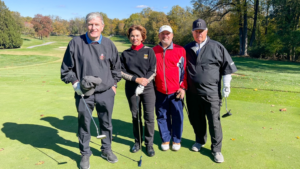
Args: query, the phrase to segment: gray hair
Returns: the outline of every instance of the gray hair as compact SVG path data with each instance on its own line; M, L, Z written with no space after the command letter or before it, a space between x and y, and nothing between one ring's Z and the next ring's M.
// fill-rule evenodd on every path
M98 12L92 12L88 14L87 15L85 20L86 24L91 20L97 17L99 17L101 20L103 25L104 25L103 16Z

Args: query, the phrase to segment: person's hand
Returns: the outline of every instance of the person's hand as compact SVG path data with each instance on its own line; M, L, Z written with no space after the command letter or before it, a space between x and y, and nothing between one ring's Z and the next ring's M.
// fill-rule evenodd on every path
M82 91L81 91L79 82L75 82L72 86L73 86L74 90L77 94L81 96L82 95L83 95Z
M230 87L227 87L225 86L222 91L223 96L227 98L229 96L230 92Z
M136 78L136 83L137 83L143 86L147 86L148 82L149 82L148 79L144 78Z
M114 86L112 86L112 89L116 95L116 87Z
M185 90L181 88L177 90L176 94L176 98L179 99L183 99L185 95Z
M136 97L137 96L143 93L144 89L144 86L140 85L138 85L135 92L136 93Z

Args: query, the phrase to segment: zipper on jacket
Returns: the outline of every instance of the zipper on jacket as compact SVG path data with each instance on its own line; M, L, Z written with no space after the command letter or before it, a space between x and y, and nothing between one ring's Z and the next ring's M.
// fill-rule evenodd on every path
M166 81L165 68L165 53L167 49L165 51L164 49L163 56L163 65L164 79L166 91L166 94L168 94L167 86Z

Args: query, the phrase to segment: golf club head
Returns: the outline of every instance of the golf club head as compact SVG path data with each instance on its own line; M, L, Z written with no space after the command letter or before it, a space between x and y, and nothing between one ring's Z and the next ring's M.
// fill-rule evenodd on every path
M232 110L229 110L228 112L223 115L222 114L222 118L224 118L232 115L233 114L229 112Z
M106 137L106 135L99 135L98 134L97 139L105 139Z
M140 158L140 161L138 161L138 167L141 167L142 163L142 155Z

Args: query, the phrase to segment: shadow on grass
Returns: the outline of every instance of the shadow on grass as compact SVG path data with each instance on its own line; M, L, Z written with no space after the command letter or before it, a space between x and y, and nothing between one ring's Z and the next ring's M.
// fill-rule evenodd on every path
M234 61L239 71L240 70L256 72L276 73L282 73L299 74L300 72L300 68L299 70L300 63L290 62L279 61L275 61L261 60L252 58L234 57L233 56L233 61Z
M12 140L17 140L24 144L30 145L34 147L38 153L37 156L38 157L41 155L46 155L58 164L58 165L68 163L62 161L59 159L55 159L40 149L49 149L54 151L64 156L68 157L77 162L77 166L79 167L79 163L81 158L81 155L73 152L59 145L71 147L78 148L78 142L74 142L66 139L58 135L58 130L52 128L39 125L29 124L20 124L8 122L3 124L2 132L5 133L6 137L10 138ZM76 131L77 125L70 125L66 123L61 123L57 126L60 126L60 128L64 128L64 126L67 126L67 130L75 133ZM97 149L91 148L94 153L93 154L100 157L101 153Z
M25 38L21 38L25 41L30 41L32 40Z
M80 153L75 153L59 145L77 148L78 150L78 142L74 142L66 139L58 135L58 131L60 130L77 134L77 117L71 116L65 116L62 120L58 118L54 117L45 117L40 120L42 120L50 123L56 129L39 125L29 124L20 124L8 122L3 124L2 132L9 138L12 140L17 140L24 144L30 145L37 149L40 153L46 155L58 164L58 165L67 163L59 159L55 159L41 150L42 149L49 149L54 151L62 155L70 158L75 161L76 161L78 168L81 157ZM113 142L121 143L128 147L129 152L131 147L134 143L134 140L132 131L132 123L125 122L117 119L112 119L113 127L113 134L114 132ZM193 140L182 138L181 146L190 149L194 142ZM160 150L161 139L158 131L155 131L154 138L154 143ZM209 157L213 161L210 149L202 148L200 153ZM101 157L100 149L91 148L94 156L98 156ZM137 161L118 152L114 151L115 153L128 159L134 162L138 162ZM95 127L91 123L91 135L96 136L96 132ZM147 155L145 145L141 150ZM125 137L133 140L131 141L117 136ZM90 142L93 143L100 146L100 145L92 141ZM98 122L97 118L94 118L97 123Z
M122 144L126 146L128 151L130 151L132 146L133 146L134 142L132 123L127 122L117 119L112 119L113 129L113 142L116 142ZM62 120L58 118L54 117L45 117L40 120L43 120L49 122L52 126L60 130L77 133L77 117L71 116L64 116ZM154 140L153 144L157 146L160 151L162 151L160 148L161 143L162 143L159 132L155 130L154 136ZM190 149L194 143L194 140L187 139L182 137L181 146ZM207 148L205 152L205 148L204 147L200 154L202 154L208 156L210 156L213 161L210 149L209 151ZM91 126L91 135L96 136L96 130L92 123ZM147 154L145 145L144 147L143 145L142 150L145 154ZM128 138L132 140L133 141L119 137L117 136L120 136ZM131 159L117 152L114 153L116 153L129 159ZM98 127L98 119L94 117L95 122L96 121ZM99 151L93 151L94 155L99 153ZM158 150L154 147L155 151L157 151ZM102 155L100 154L101 155L96 155L98 156ZM143 139L144 141L144 136ZM112 148L113 150L113 145Z

